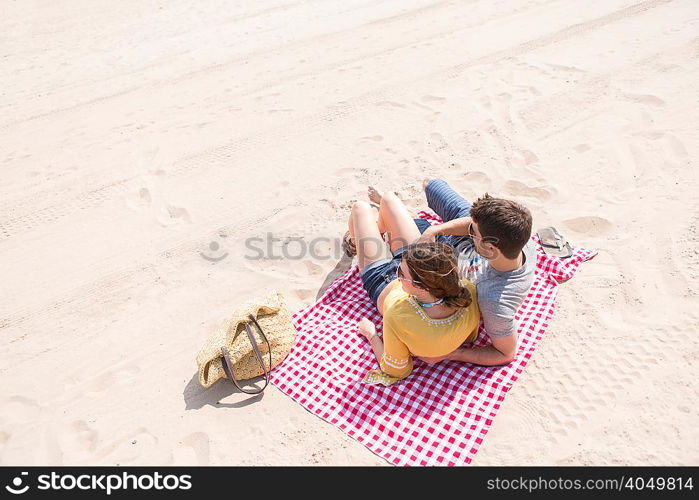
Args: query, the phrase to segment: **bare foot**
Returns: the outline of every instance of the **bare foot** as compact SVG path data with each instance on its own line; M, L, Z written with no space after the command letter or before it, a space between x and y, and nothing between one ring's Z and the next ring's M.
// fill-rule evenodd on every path
M383 192L379 190L373 186L368 186L368 196L370 201L378 205L380 205L383 196Z
M426 188L429 183L432 179L433 178L425 178L423 181L422 186L423 190L426 190Z

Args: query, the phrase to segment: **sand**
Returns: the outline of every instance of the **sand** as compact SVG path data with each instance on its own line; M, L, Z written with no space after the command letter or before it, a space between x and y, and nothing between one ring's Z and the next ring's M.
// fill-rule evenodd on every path
M396 190L412 210L426 207L419 185L424 177L443 177L468 199L486 192L520 201L532 210L536 228L555 224L573 243L600 251L559 293L556 315L532 360L507 397L473 464L478 465L674 465L699 463L697 408L699 217L696 158L699 153L699 7L695 0L656 0L447 2L430 0L284 1L239 2L143 1L5 2L0 2L0 323L1 363L0 465L386 465L385 461L270 386L262 396L250 398L222 382L204 391L197 383L195 357L204 337L242 301L272 289L283 291L293 311L313 302L321 289L345 264L335 249L354 200L365 199L367 184ZM267 233L280 240L295 237L317 242L316 257L287 243L289 259L250 259ZM282 242L271 246L279 257Z

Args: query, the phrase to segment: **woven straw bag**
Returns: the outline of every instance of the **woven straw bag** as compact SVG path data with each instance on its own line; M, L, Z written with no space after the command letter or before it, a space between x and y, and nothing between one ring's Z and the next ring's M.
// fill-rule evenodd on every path
M296 330L293 325L290 314L282 294L278 292L273 292L259 299L246 302L224 324L219 326L206 340L197 357L199 383L204 387L208 387L221 378L229 378L241 391L251 394L262 392L268 383L268 373L285 359L294 343ZM265 375L265 385L260 389L245 389L238 384L238 380L246 380Z

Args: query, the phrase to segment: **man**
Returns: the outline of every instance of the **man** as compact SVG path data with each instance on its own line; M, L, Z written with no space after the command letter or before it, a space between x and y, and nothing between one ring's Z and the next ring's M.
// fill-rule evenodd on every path
M536 250L531 240L532 222L531 214L527 208L513 201L485 195L472 204L459 195L442 179L426 179L423 185L429 207L442 218L444 224L433 226L423 219L414 219L422 234L420 241L443 241L457 250L461 278L468 278L476 283L478 302L486 332L493 343L487 347L459 348L442 358L421 358L424 362L433 363L446 359L484 365L497 365L509 363L515 358L517 347L517 325L515 314L526 296L533 281L536 264Z

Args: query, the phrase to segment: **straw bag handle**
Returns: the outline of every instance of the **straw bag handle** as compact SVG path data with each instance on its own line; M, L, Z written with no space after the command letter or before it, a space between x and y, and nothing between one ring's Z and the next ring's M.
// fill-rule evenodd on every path
M232 364L229 357L228 350L225 346L220 347L223 355L223 360L222 365L227 376L235 385L239 390L247 394L259 394L265 389L269 382L269 371L265 366L263 361L261 352L258 346L249 323L245 323L246 332L250 341L256 356L262 368L265 379L265 383L263 387L258 389L246 389L241 386L233 373ZM257 327L262 337L267 345L269 356L269 366L271 367L272 360L271 347L268 340L256 319L251 313L247 316Z

